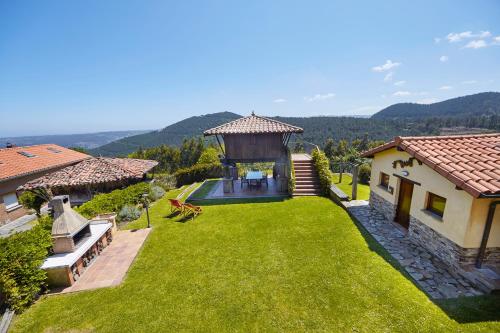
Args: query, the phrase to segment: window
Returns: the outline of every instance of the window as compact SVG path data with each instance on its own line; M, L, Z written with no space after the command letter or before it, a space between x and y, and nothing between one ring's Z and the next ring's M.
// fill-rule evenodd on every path
M382 172L380 175L380 186L386 188L384 189L388 189L389 187L389 181L390 177L389 175Z
M18 206L19 206L18 199L15 193L10 193L3 196L3 200L5 205L6 210L12 209Z
M21 152L17 152L20 154L26 157L32 158L37 156L35 155L25 151L19 151Z
M61 153L61 151L57 149L52 147L49 147L46 149L54 153Z
M446 199L442 197L435 194L429 192L428 197L427 205L426 209L434 214L439 215L437 216L443 217L444 212L446 204Z

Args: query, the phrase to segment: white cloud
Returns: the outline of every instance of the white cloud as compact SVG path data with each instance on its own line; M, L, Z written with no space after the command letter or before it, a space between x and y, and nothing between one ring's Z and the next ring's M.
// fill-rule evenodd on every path
M393 62L390 60L386 60L385 64L378 66L371 67L374 72L382 72L387 71L393 68L395 68L401 65L401 63L397 62Z
M487 43L483 40L475 40L471 41L463 47L467 48L471 48L476 49L482 48L487 46Z
M394 93L393 92L393 96L408 96L412 94L408 91L398 91Z
M466 32L456 33L449 33L446 37L446 39L450 42L458 42L463 40L464 39L472 38L474 37L471 31L464 31Z
M500 44L500 36L497 36L493 38L493 43L491 43L495 45Z
M463 81L460 83L465 84L474 84L478 82L475 80L465 80L467 81Z
M441 90L449 90L453 89L453 87L445 85L443 86L442 86L438 89Z
M444 55L442 56L438 59L442 62L447 62L449 59L449 57Z
M393 74L395 73L392 72L390 72L386 74L384 78L384 82L392 81Z
M286 99L280 98L276 99L272 102L277 103L282 103L286 102Z
M434 98L426 98L424 99L423 99L419 101L416 102L419 104L431 104L436 102L438 101Z
M393 84L396 86L401 86L405 84L407 82L403 80L400 81L398 81Z
M492 35L490 31L481 31L477 37L482 38L487 38L492 36L490 35Z
M310 102L327 100L332 98L336 96L334 93L327 93L325 94L317 94L313 96L308 97L304 97L304 100Z

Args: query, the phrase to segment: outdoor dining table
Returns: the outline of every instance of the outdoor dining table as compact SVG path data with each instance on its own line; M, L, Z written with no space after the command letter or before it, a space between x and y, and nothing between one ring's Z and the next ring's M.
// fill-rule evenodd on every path
M246 178L248 181L248 185L251 190L251 186L260 187L261 182L263 175L264 174L260 171L248 171L246 177Z
M247 180L261 180L263 176L263 173L260 171L248 171L246 177Z

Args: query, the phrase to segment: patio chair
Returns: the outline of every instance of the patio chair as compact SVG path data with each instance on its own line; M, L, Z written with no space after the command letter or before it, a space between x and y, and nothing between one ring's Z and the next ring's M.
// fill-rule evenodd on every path
M246 183L248 188L249 183L245 176L241 176L240 183L240 187L243 188L243 184Z
M266 188L268 188L269 184L268 186L268 178L267 173L264 173L261 180L261 184L264 183L266 184Z
M176 199L168 199L170 203L171 214L172 213L177 212L177 211L182 214L184 213L184 207L183 203Z
M185 209L185 216L192 214L192 219L193 219L197 216L202 213L202 209L200 206L196 206L189 203L184 203L183 205Z
M248 184L249 188L253 187L257 188L259 184L258 180L256 179L250 179Z

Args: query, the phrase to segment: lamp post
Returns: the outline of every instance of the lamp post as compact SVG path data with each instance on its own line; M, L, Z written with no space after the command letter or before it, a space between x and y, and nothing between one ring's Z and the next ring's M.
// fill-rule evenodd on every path
M148 198L148 194L146 193L142 195L143 200L143 204L146 210L147 220L147 228L150 228L150 220L148 206L149 201Z

